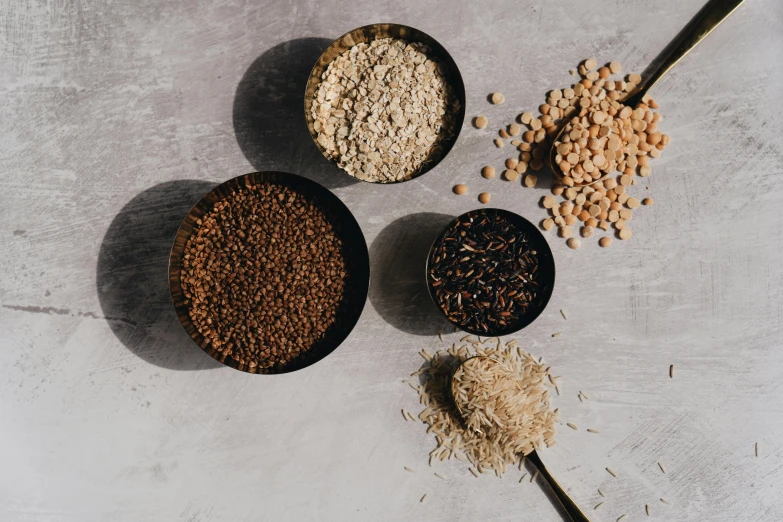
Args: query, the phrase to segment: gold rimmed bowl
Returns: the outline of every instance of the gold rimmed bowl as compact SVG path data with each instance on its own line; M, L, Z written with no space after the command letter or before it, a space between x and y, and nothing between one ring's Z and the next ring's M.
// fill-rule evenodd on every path
M422 31L406 25L384 23L368 25L350 31L334 41L322 54L314 66L308 79L304 99L304 108L306 124L313 141L325 158L342 172L354 179L381 184L394 184L414 179L431 170L441 162L453 147L458 137L465 118L465 87L457 65L446 49L435 39ZM333 157L318 141L318 133L315 128L311 109L324 73L332 62L341 54L358 44L383 38L394 38L412 42L422 43L429 47L429 54L440 62L444 66L442 73L460 104L456 115L454 132L446 137L441 146L435 148L420 170L411 176L398 181L388 182L367 180L352 176L341 167L337 158Z
M322 185L303 177L283 172L257 172L233 178L219 185L202 197L181 223L170 252L168 270L169 286L173 304L180 322L194 342L210 356L226 366L249 373L286 373L301 369L316 363L330 354L346 339L360 318L368 295L370 273L368 249L361 228L351 212L340 199ZM277 366L264 371L241 363L219 351L201 334L191 320L189 301L183 292L181 274L186 245L193 232L198 228L198 221L209 212L217 202L245 187L266 182L286 187L301 195L320 210L332 225L343 246L343 255L348 276L345 283L343 299L338 308L336 321L326 332L324 336L306 351L283 366Z

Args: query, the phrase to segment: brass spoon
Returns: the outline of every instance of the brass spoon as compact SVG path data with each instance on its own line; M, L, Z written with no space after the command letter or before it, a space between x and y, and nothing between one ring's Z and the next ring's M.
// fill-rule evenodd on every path
M538 470L540 475L544 478L549 485L563 509L574 522L590 522L590 520L549 472L546 468L535 450L527 455L526 459L532 463ZM473 364L479 360L485 359L491 361L496 364L502 365L502 363L493 358L485 356L474 356L467 359L461 363L452 376L451 385L451 393L456 407L463 419L467 417L465 411L457 398L457 381L455 377L457 373L463 366Z
M629 107L636 108L652 86L656 84L666 73L734 11L742 4L744 0L710 0L694 17L666 48L656 60L657 66L640 88L619 101ZM553 141L549 156L551 167L559 182L566 176L555 161L556 151L555 143L559 140L565 127L565 121ZM608 172L599 178L588 183L574 183L574 186L586 186L602 181L612 173Z

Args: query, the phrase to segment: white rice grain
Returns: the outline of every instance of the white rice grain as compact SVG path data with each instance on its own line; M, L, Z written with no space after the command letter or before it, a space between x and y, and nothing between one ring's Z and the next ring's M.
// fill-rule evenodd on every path
M608 473L614 477L618 477L617 476L615 472L612 468L607 467L606 470Z
M412 388L417 389L421 403L427 405L418 416L427 426L427 432L436 436L438 446L431 456L431 461L446 460L452 457L472 463L471 472L477 477L481 472L495 473L499 476L506 472L506 467L517 463L521 457L536 449L554 445L556 411L551 410L549 392L544 389L544 383L549 377L550 369L511 341L505 344L499 338L496 346L472 346L473 337L465 336L468 346L454 346L431 354L424 349L420 354L432 357L422 367L421 386ZM454 408L454 401L463 405L464 423ZM484 362L459 365L476 354L485 356L471 360ZM455 383L454 400L451 393L452 375Z

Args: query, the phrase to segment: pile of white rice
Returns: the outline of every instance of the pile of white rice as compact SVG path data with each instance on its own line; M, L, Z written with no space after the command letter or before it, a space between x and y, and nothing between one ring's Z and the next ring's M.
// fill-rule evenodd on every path
M452 457L472 463L479 471L492 470L501 477L507 467L535 449L554 445L555 423L558 411L550 409L550 396L545 384L550 369L521 349L515 339L504 344L498 339L491 339L482 343L468 338L470 344L439 351L434 356L424 350L420 353L428 362L413 375L419 375L422 383L418 388L421 403L426 407L418 417L429 426L428 431L435 435L438 445L430 454L430 460L445 460ZM454 401L451 392L452 374L457 382ZM461 368L460 363L476 356L482 356L473 359ZM495 347L486 346L487 343L497 343ZM457 408L455 400L459 403L462 413Z

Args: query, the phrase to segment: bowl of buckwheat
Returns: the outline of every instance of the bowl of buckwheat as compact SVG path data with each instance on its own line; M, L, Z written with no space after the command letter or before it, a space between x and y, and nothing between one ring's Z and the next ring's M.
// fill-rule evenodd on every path
M347 337L358 321L366 301L369 285L369 255L361 228L347 207L330 191L313 181L296 175L280 172L258 172L233 178L217 186L203 197L184 219L176 235L169 259L169 283L172 301L180 322L191 337L207 354L227 366L250 373L275 374L291 372L314 364L334 351Z
M465 118L465 87L456 64L445 48L429 35L412 27L396 24L374 24L352 30L334 41L324 52L313 67L306 87L304 108L307 126L314 142L327 160L355 179L373 183L395 183L407 181L428 172L444 159L456 141Z

